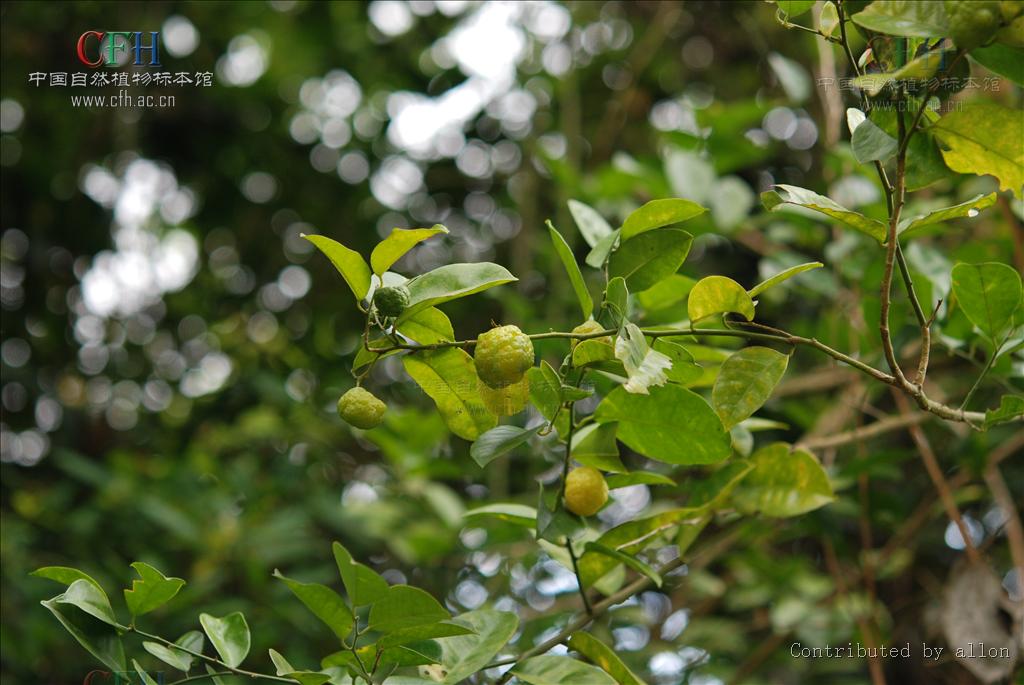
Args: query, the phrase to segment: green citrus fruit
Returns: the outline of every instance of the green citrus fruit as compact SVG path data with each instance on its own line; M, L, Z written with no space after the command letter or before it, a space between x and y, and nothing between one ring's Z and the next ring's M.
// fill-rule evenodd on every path
M520 381L497 388L492 388L481 381L478 385L478 392L485 407L493 414L500 416L511 416L518 413L524 409L529 400L529 379L525 375Z
M531 339L513 324L492 329L480 335L475 346L474 359L479 379L492 388L498 389L521 380L527 370L534 365L534 349Z
M379 313L387 317L397 317L401 315L409 303L409 290L404 286L397 286L393 287L383 287L376 290L373 297L373 303Z
M581 467L571 470L566 479L564 496L566 508L573 513L582 516L591 516L601 509L608 499L608 487L601 472L592 467Z
M592 334L601 332L606 329L599 323L592 319L588 319L587 321L575 327L571 332L575 334ZM612 345L612 340L610 336L587 339L589 340L595 340L601 343ZM577 343L582 341L573 339L573 347Z
M382 421L387 405L368 391L361 387L354 387L342 395L337 404L338 414L344 421L357 428L366 430L377 427Z
M946 9L950 31L950 36L958 48L968 50L986 43L999 29L1003 22L1003 11L999 0L977 0L969 2L946 0Z

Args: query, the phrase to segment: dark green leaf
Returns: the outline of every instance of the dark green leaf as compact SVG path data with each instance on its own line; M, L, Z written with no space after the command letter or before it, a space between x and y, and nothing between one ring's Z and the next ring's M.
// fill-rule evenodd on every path
M399 324L409 320L415 313L432 306L477 293L490 288L519 280L501 266L487 262L479 263L462 263L445 265L409 280L406 284L410 295L410 303L398 320Z
M548 220L547 223L554 248L566 271L573 289L579 302L583 318L589 318L593 312L593 301L571 249L563 237Z
M486 516L532 528L536 526L537 512L535 508L519 504L494 504L475 508L465 512L464 517Z
M369 291L371 280L370 268L358 253L331 239L320 235L303 235L304 238L312 243L322 252L326 255L347 283L358 301L364 299Z
M124 590L124 596L129 610L133 617L141 616L161 606L174 597L185 583L183 579L173 577L169 578L153 567L142 562L136 562L130 565L140 575L140 580L133 581L131 589Z
M81 622L63 613L59 606L61 595L52 599L42 601L41 604L52 613L75 640L90 654L105 666L113 671L127 671L126 660L123 646L119 638L113 635L96 642L90 636L91 630L85 629L80 625Z
M750 460L755 468L745 476L733 495L733 501L741 511L748 513L759 512L770 517L792 517L821 507L834 500L832 488L827 475L815 457L804 450L792 450L790 445L783 443L775 443L755 451Z
M200 615L199 620L207 636L224 663L233 668L238 666L244 659L250 650L250 631L244 616L241 612L234 612L220 618L204 613Z
M590 466L606 472L623 473L627 470L620 460L618 445L616 439L617 423L612 422L600 424L592 423L581 428L574 433L571 454L574 459L585 466Z
M692 235L683 230L671 228L662 228L644 232L625 242L612 254L609 263L609 276L614 277L622 277L631 292L639 292L647 289L675 273L685 260L692 243Z
M1010 326L1014 313L1020 305L1022 293L1021 275L1009 265L996 262L977 264L959 263L952 268L952 288L958 304L969 320L994 342L998 341L1003 332Z
M882 222L868 218L857 212L845 208L828 198L803 188L789 185L776 185L773 190L762 193L761 198L765 208L771 211L777 211L787 205L793 205L818 212L837 220L875 239L880 243L884 243L887 236L886 226Z
M602 268L615 248L620 238L620 230L616 229L603 237L596 243L588 254L585 259L585 263L593 268L598 269Z
M79 579L72 582L64 593L52 600L56 602L75 606L98 619L112 626L119 626L108 598L98 586L86 579Z
M919 0L876 0L861 12L854 14L852 18L855 23L867 29L885 34L920 38L941 37L949 35L949 25L945 5L941 2L923 2Z
M335 591L321 584L315 583L305 583L291 579L275 570L273 575L284 582L289 588L312 613L330 628L340 640L348 639L355 621L352 611Z
M326 674L309 671L300 671L296 669L289 663L286 658L274 649L269 649L269 655L275 667L276 675L290 678L304 685L322 685L330 680L330 676Z
M498 457L511 451L523 444L538 433L543 426L538 426L529 429L508 425L502 425L491 429L481 435L472 445L470 449L470 455L477 464L482 468Z
M995 193L990 193L986 195L978 195L969 200L950 207L930 211L926 214L907 217L901 220L898 227L898 232L901 237L911 234L923 227L961 217L974 217L982 210L995 204L997 197Z
M415 626L440 622L451 618L449 612L428 593L420 589L406 585L395 585L390 587L387 593L373 604L370 611L368 627L382 633L389 633Z
M670 478L662 474L644 471L635 471L630 473L624 473L610 476L606 478L607 487L611 490L637 485L659 485L674 486L677 484Z
M595 667L565 656L535 656L517 664L512 670L518 680L529 685L596 685L616 685L615 680L605 672Z
M389 586L385 580L370 568L358 562L354 561L347 549L338 542L334 542L332 546L333 553L350 603L354 606L362 606L371 604L386 595Z
M993 72L1010 79L1018 85L1024 86L1024 48L997 43L987 46L974 48L969 52L970 56L983 66Z
M897 140L886 132L865 116L863 112L854 108L848 108L847 113L848 125L851 131L851 144L854 155L859 162L864 163L875 161L885 161L895 155L898 147Z
M453 622L460 624L471 630L472 634L448 638L441 643L442 651L441 661L447 673L443 682L448 685L454 685L483 669L515 633L518 626L518 617L512 613L484 609L464 613L454 618Z
M987 410L985 416L984 425L986 428L997 424L1021 419L1024 415L1024 397L1012 395L1004 395L1001 399L999 408Z
M614 549L605 546L598 542L588 542L585 546L586 552L592 552L606 556L629 567L652 580L657 587L661 587L663 582L661 576L651 567L637 558Z
M643 680L636 676L622 661L614 651L589 633L583 632L577 632L572 635L567 643L569 648L580 653L611 676L618 685L646 685Z

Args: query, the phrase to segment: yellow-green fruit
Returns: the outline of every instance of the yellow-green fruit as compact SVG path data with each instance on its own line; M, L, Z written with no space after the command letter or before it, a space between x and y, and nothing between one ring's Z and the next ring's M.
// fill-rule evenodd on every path
M342 395L337 404L338 414L344 421L357 428L366 430L377 427L382 421L386 408L386 404L364 388L354 387Z
M531 339L513 324L492 329L480 335L475 346L474 359L478 377L491 388L500 388L520 381L528 369L532 367L534 362L534 349Z
M387 317L396 317L400 316L408 305L410 296L407 288L403 286L396 286L394 287L382 287L375 291L373 298L373 303L379 313Z
M608 487L601 472L591 467L581 467L571 470L566 479L564 496L566 508L573 513L582 516L591 516L601 509L608 499Z
M491 388L481 381L478 385L478 392L485 407L493 414L500 416L511 416L523 410L529 401L529 379L525 375L520 381L497 388Z
M601 332L606 329L599 323L592 319L588 319L587 321L575 327L571 332L575 334L592 334ZM589 340L595 340L598 342L611 345L612 341L610 336L587 339ZM574 339L573 346L582 341Z
M955 0L946 0L946 9L950 31L950 36L958 48L968 50L983 44L989 40L1004 22L1000 0L975 0L971 2L966 2Z
M1019 48L1024 47L1024 16L1019 16L1011 21L1009 25L1001 29L997 34L997 41L1006 45Z

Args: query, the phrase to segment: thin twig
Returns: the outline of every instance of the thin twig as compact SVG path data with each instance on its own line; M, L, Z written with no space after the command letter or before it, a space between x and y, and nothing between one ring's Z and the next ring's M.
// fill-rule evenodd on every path
M993 494L994 500L1004 512L1007 518L1005 527L1012 560L1017 570L1018 583L1024 580L1024 528L1022 524L1019 511L1003 477L997 465L990 462L984 472L984 478Z
M859 443L886 433L898 430L921 423L928 419L932 414L921 411L901 415L880 420L845 432L817 437L813 437L797 442L796 447L812 450L817 450L841 446L852 443Z
M159 642L172 649L184 652L228 671L232 674L244 676L254 679L260 679L294 684L294 680L278 676L249 671L231 666L217 659L182 646L157 635L145 632L134 626L127 626L128 631L135 633L142 637Z

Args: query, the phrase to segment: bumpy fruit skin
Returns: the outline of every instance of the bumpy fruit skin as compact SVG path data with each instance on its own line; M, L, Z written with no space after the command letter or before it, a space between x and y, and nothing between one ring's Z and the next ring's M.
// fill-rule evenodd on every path
M493 414L497 416L511 416L520 412L525 408L529 400L529 379L525 375L520 381L497 388L491 388L481 381L478 385L478 392L485 407Z
M366 430L374 428L381 424L386 410L386 404L364 388L354 387L342 395L337 404L338 414L343 420L354 427Z
M408 305L409 301L409 292L407 288L403 286L397 286L393 287L382 287L375 291L373 298L374 305L379 313L387 317L396 317L400 316Z
M589 334L598 333L606 329L599 323L592 319L588 319L587 321L575 327L571 332L575 334ZM612 345L612 340L610 336L589 339L605 344ZM574 347L580 341L574 339L572 346Z
M969 2L946 0L945 4L950 28L950 36L958 48L968 50L986 43L1000 27L1003 23L1003 11L999 0L976 0Z
M528 369L532 367L534 362L534 350L532 342L519 328L513 325L506 325L489 330L478 337L474 354L475 365L479 378L490 387L498 389L521 380Z
M565 505L569 511L580 516L591 516L601 509L608 500L608 487L601 472L591 467L579 467L569 472L565 484Z

